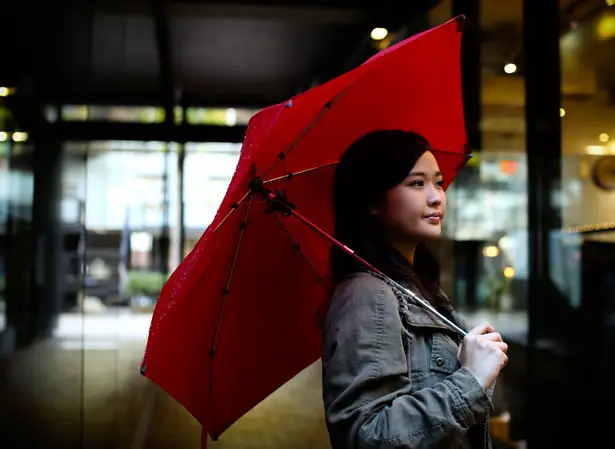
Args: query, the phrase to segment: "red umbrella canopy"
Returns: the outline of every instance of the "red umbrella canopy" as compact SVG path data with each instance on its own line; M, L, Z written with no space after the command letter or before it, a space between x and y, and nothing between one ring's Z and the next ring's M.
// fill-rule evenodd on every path
M282 103L262 110L250 120L235 174L216 217L196 245L165 284L154 311L142 372L180 402L214 438L293 376L320 357L322 332L319 325L332 289L329 258L333 228L332 187L336 163L353 141L373 130L386 129L412 130L426 137L433 148L447 187L467 160L468 154L463 111L460 65L462 16L384 50L358 68Z

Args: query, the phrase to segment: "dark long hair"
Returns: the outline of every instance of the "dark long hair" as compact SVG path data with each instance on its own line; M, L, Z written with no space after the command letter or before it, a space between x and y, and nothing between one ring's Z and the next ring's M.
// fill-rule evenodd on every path
M369 211L384 200L387 192L405 179L419 158L430 149L428 141L417 133L398 130L380 130L368 134L358 139L346 150L337 167L334 181L333 194L335 225L335 237L389 277L396 281L407 279L414 283L433 306L450 311L451 303L440 287L440 268L438 262L425 245L421 243L416 248L413 265L409 263L391 244L379 218ZM334 245L331 255L332 271L335 282L339 282L351 274L367 268Z

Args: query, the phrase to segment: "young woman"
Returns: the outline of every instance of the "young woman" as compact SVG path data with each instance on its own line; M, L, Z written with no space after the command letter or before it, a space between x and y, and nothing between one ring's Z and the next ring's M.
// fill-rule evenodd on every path
M332 252L332 268L337 285L324 326L323 365L323 395L327 425L333 449L402 448L414 449L489 448L491 444L487 421L492 407L491 398L492 388L501 370L507 363L507 345L488 323L476 327L462 340L436 317L413 303L384 277L378 275L335 247ZM424 242L438 238L446 211L446 199L438 164L426 140L416 133L392 130L372 132L356 141L344 154L337 168L334 185L335 237L391 279L414 292L459 326L465 327L439 284L439 266Z

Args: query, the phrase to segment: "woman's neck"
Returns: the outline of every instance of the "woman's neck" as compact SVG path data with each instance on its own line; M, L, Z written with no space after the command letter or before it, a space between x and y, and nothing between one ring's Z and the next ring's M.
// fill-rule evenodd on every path
M412 243L397 243L393 245L399 253L412 265L414 262L414 257L416 248L416 244Z

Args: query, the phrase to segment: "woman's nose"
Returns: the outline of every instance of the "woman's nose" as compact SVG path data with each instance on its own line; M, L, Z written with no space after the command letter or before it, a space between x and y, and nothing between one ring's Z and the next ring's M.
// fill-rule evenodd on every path
M442 203L442 199L440 193L441 192L432 186L430 186L428 190L428 205L432 207L440 205Z

